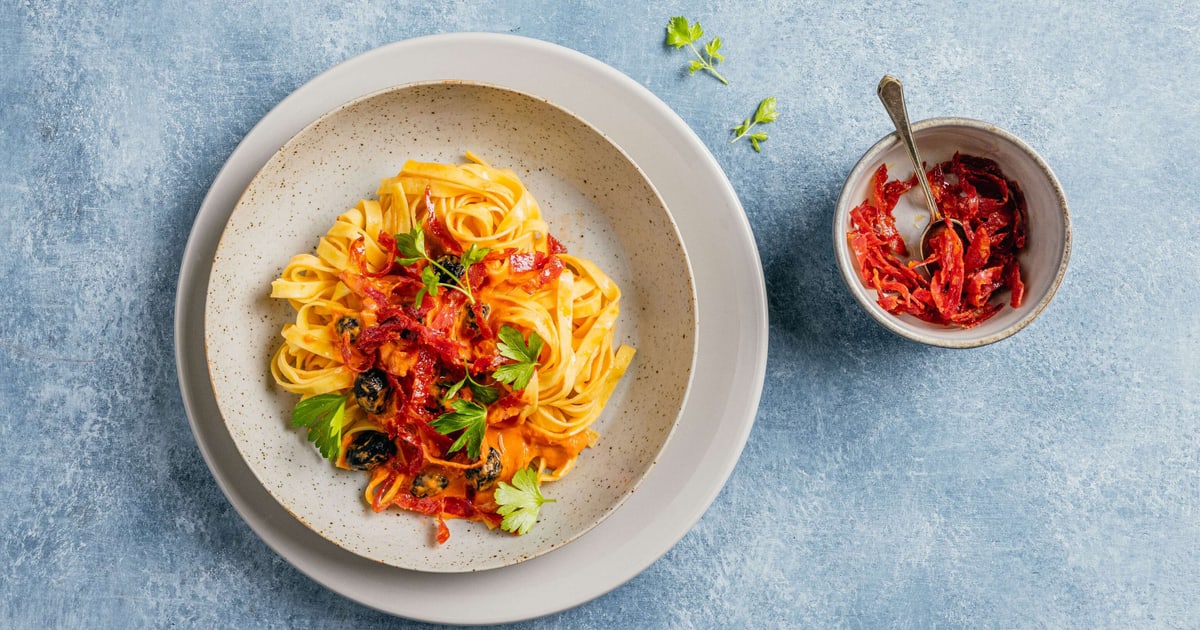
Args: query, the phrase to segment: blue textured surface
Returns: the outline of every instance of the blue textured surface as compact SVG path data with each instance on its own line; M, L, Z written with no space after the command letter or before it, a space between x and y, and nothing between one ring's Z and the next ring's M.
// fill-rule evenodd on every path
M762 406L742 459L714 506L680 544L630 583L587 604L531 626L993 626L1200 627L1200 306L1196 167L1200 162L1200 5L1193 3L972 2L953 8L929 2L724 2L646 8L640 2L534 3L344 3L292 0L246 9L239 3L6 2L0 9L0 207L7 228L0 237L5 296L0 303L0 505L0 626L398 627L406 624L326 591L276 556L237 516L212 479L191 436L176 384L171 342L175 281L186 237L206 189L239 140L277 101L324 69L375 46L417 35L463 30L511 32L564 44L607 62L648 87L678 112L710 147L740 193L761 251L770 299L770 356ZM1036 323L1012 339L971 352L930 349L891 336L860 311L840 282L829 241L831 211L845 175L862 152L890 129L873 91L885 71L905 78L913 119L952 114L995 122L1037 148L1057 172L1071 203L1075 231L1071 266L1055 301ZM687 57L662 45L666 19L683 12L726 41L728 86L682 72ZM761 154L727 142L729 129L767 95L777 95L782 114Z

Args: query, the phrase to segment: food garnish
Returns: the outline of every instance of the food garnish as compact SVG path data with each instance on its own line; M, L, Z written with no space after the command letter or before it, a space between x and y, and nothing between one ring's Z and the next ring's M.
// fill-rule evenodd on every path
M457 399L450 403L454 411L443 414L429 425L444 436L462 430L461 435L447 448L447 453L453 453L466 447L466 453L470 459L475 460L479 458L481 444L483 439L487 424L487 412L485 407L475 402Z
M323 457L332 461L337 461L340 450L343 422L345 415L347 396L342 394L330 393L310 397L300 401L292 411L292 427L308 427L308 439L314 443Z
M496 501L499 505L498 513L504 517L500 525L503 530L520 535L526 534L536 523L542 504L555 502L555 500L546 498L541 494L537 469L530 467L521 470L514 474L511 485L502 481L498 485L495 495Z
M498 367L493 373L493 378L498 382L510 384L514 390L524 390L531 379L538 364L537 360L544 342L536 332L531 332L528 345L519 330L506 325L501 328L498 335L500 342L497 346L499 354L516 362Z
M928 322L963 328L975 327L1001 311L1002 304L989 301L998 292L1009 289L1011 307L1020 307L1025 291L1017 256L1026 244L1025 199L1017 182L1007 178L993 160L956 153L953 158L928 170L928 181L947 226L929 238L931 252L925 260L901 261L909 252L895 225L892 212L899 198L916 184L916 176L906 181L888 181L886 164L879 167L872 179L871 197L851 211L847 237L863 284L877 290L879 305L892 314L908 314ZM953 227L950 220L961 222L964 240ZM932 273L924 274L917 269L923 266Z
M448 404L448 401L465 386L472 392L472 400L483 405L490 405L499 399L499 391L495 388L478 383L471 376L469 369L466 369L464 378L452 385L442 397L443 404Z
M697 58L689 62L689 75L693 74L697 71L702 70L706 71L728 86L728 81L714 67L725 59L719 51L722 45L721 38L715 37L704 45L704 55L696 48L695 43L703 37L704 32L699 22L692 24L684 17L679 16L671 18L666 28L666 43L678 49L687 45Z
M759 124L764 124L772 122L777 119L776 98L768 97L759 103L753 118L747 118L740 124L733 128L734 137L730 144L735 143L743 137L747 137L756 152L761 152L760 143L768 139L768 134L761 130L750 134L750 130Z
M439 286L462 292L474 305L475 299L472 293L469 282L464 282L463 275L470 266L483 260L491 250L487 248L479 248L474 244L467 250L463 252L458 262L462 269L456 273L428 255L425 246L425 233L420 225L414 225L409 232L394 235L397 252L396 262L407 267L423 260L428 263L421 271L421 279L424 285L416 294L414 306L420 308L425 295L438 296ZM443 278L449 279L451 282L442 282Z

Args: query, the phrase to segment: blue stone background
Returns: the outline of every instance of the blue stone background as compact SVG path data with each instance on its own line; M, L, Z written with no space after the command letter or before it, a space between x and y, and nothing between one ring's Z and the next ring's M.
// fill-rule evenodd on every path
M172 343L176 279L187 234L209 184L239 141L283 97L321 71L376 46L418 35L456 31L509 32L556 42L597 57L645 85L677 111L714 153L741 197L760 248L770 302L770 355L761 408L740 462L711 510L677 546L631 582L583 606L529 623L528 627L1199 627L1200 618L1200 291L1197 287L1200 138L1200 4L1188 1L1124 2L782 2L463 2L61 2L8 0L0 8L0 270L5 282L0 310L0 627L404 627L408 624L328 592L280 559L240 520L210 476L191 435L176 384ZM907 343L876 326L844 290L832 257L831 212L844 177L862 152L890 129L873 89L886 71L905 79L913 119L952 114L986 120L1011 130L1041 152L1060 177L1071 203L1075 245L1065 283L1043 317L1013 339L972 351L946 351ZM683 13L725 40L727 86L683 72L686 54L663 47L663 26ZM767 95L777 95L781 114L760 154L728 142L730 128Z

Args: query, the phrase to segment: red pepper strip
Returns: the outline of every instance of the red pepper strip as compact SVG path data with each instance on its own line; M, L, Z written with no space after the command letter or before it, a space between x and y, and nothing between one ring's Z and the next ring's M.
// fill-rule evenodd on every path
M436 521L436 539L439 544L445 543L450 538L450 533L444 518L444 508L445 498L417 498L406 492L398 492L392 501L393 504L404 509L435 517Z
M969 233L971 237L970 243L964 255L964 270L966 274L971 274L985 265L991 253L990 248L991 240L986 229L980 225L973 233Z
M873 206L888 214L895 206L899 198L916 184L917 180L915 174L907 181L894 180L888 183L886 163L884 164L873 174L872 183Z
M385 278L372 279L359 274L348 271L344 271L338 276L350 290L363 299L364 305L363 311L379 311L381 315L387 309L392 308L392 298L400 294L402 300L404 296L413 295L423 285L420 281L410 277L393 274Z
M468 284L473 294L477 294L481 289L488 278L486 266L480 263L474 263L467 270L466 276Z
M947 319L959 310L962 299L962 289L964 280L962 256L963 252L962 243L954 230L947 224L947 229L940 231L930 239L931 246L938 256L939 266L932 276L930 283L930 289L935 307L942 316Z
M934 197L940 209L948 202L947 197L944 163L936 165L926 173L926 177Z
M375 351L384 344L397 339L406 331L417 334L421 333L426 328L401 309L388 310L389 318L374 326L368 327L361 332L355 344L360 351L369 353Z
M1018 308L1022 304L1025 288L1025 286L1022 280L1018 263L1013 259L1008 266L1008 284L1011 291L1011 298L1010 303L1013 308Z
M437 528L436 540L438 544L443 544L450 538L450 533L443 517L439 515L436 520Z
M342 335L338 340L336 344L342 359L343 364L353 371L357 373L365 371L374 365L376 358L374 352L363 353L356 348L354 343L350 341L348 332Z
M423 447L417 436L413 434L410 427L406 426L396 437L399 450L399 463L404 465L399 471L409 476L413 476L420 472L424 465L424 452Z
M974 327L982 323L993 316L1001 310L1002 306L999 304L989 304L973 310L960 312L956 314L949 321L957 326L965 329Z
M558 278L564 269L564 265L561 260L557 255L550 255L534 279L522 286L527 292L531 294L542 287Z
M1026 240L1026 224L1025 217L1026 205L1023 192L1016 181L1012 181L1011 183L1013 210L1013 226L1014 244L1017 250L1023 250Z
M360 237L355 242L350 249L350 256L352 264L356 264L362 275L372 278L381 278L391 274L397 255L396 243L393 236L381 230L377 237L377 241L386 254L385 263L381 269L373 272L368 269L365 257L364 239Z
M908 252L903 239L896 228L894 218L890 212L890 208L882 210L868 203L864 203L852 210L851 215L852 225L861 232L868 231L882 243L887 244L893 253L899 256L907 256Z
M453 340L440 331L424 327L420 335L420 342L423 348L436 353L443 363L450 365L461 365L465 359L467 350L464 344Z
M389 507L381 502L387 491L395 482L399 475L394 469L380 485L376 487L375 495L372 497L371 506L374 512L381 512Z
M532 271L539 267L539 256L543 261L546 255L540 252L524 253L519 253L515 252L510 255L510 268L513 273L523 273Z
M998 164L992 159L968 155L964 155L956 152L952 161L962 166L970 173L982 175L990 175L1000 179L1004 179L1004 175Z
M1003 267L997 266L976 271L968 276L966 284L966 301L973 307L983 306L988 300L994 291L1003 285Z
M557 254L547 254L540 252L531 253L511 253L510 258L510 268L514 274L537 272L537 275L523 284L522 288L531 294L546 284L557 279L565 267Z
M492 371L507 361L503 356L497 354L489 357L480 357L471 362L471 370L473 374L478 374Z
M549 254L563 254L568 253L567 248L551 235L547 234L548 250Z
M467 296L460 291L443 288L445 294L440 296L435 305L426 318L426 326L443 333L448 333L458 321L458 315L462 306L467 300Z
M393 504L412 511L431 516L440 516L443 512L443 498L418 498L407 492L402 491L397 493L393 500Z
M861 233L856 232L852 232L847 235L850 248L854 255L857 263L855 267L859 274L860 279L866 284L870 284L871 278L868 274L870 267L867 263L870 251L867 237Z
M868 260L873 268L881 270L888 278L903 282L913 286L921 282L919 275L912 269L902 264L893 256L889 256L879 248L868 251Z
M398 378L389 372L384 372L389 385L391 394L389 398L392 414L387 414L394 418L395 414L394 412L406 407L407 397L403 385Z
M424 199L427 212L424 229L426 233L435 244L439 246L444 253L460 256L463 252L460 244L450 235L448 230L436 215L435 206L432 200L431 186L426 186Z
M872 203L870 205L876 208L884 208L888 207L885 202L884 187L887 180L888 171L886 164L882 164L873 174L870 188L872 196ZM865 201L863 205L867 205Z
M444 513L458 518L471 519L477 516L479 512L474 505L465 499L453 496L444 498Z
M436 374L437 360L433 352L424 347L417 349L418 356L416 361L410 370L412 381L407 409L409 417L420 417L419 410L427 406L432 395Z

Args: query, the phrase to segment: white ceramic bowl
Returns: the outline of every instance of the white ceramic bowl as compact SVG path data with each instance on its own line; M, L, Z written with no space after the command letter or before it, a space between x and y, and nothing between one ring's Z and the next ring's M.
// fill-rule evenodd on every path
M257 174L232 213L214 258L206 302L205 341L214 393L229 432L249 467L280 504L311 529L345 549L392 566L428 572L467 572L506 566L543 554L574 540L614 511L646 477L674 428L689 387L696 350L695 294L690 266L673 219L649 180L623 151L592 126L544 99L489 85L456 81L404 85L354 100L318 119L287 142ZM596 425L601 441L583 453L569 476L542 488L555 502L529 533L518 537L466 521L450 521L451 539L441 547L433 543L431 518L397 510L374 514L361 497L367 479L362 473L337 470L320 456L301 431L289 427L288 418L297 398L274 385L268 361L281 342L280 327L295 316L285 301L268 299L270 284L294 254L312 251L338 215L362 198L374 198L380 179L396 174L406 159L459 163L468 149L497 167L513 169L539 203L553 234L574 254L590 258L623 289L616 341L633 345L639 351Z
M899 137L893 132L875 143L851 170L837 203L833 224L834 247L843 280L860 305L883 327L905 338L931 345L955 348L977 347L1004 339L1023 329L1046 308L1056 291L1067 268L1071 243L1069 211L1065 194L1049 166L1032 148L1011 133L990 124L970 119L949 117L926 120L913 124L913 135L924 162L929 166L950 159L956 152L995 160L1006 176L1020 185L1027 203L1028 234L1025 248L1018 256L1026 292L1021 307L1015 309L1007 304L1007 290L992 301L1005 300L1004 309L975 328L964 329L928 323L906 314L898 316L885 311L877 302L877 291L861 283L847 239L850 211L869 197L872 176L881 164L887 163L889 180L910 178L914 170ZM915 189L902 196L894 211L897 227L911 251L917 251L918 241L928 220L928 212Z

